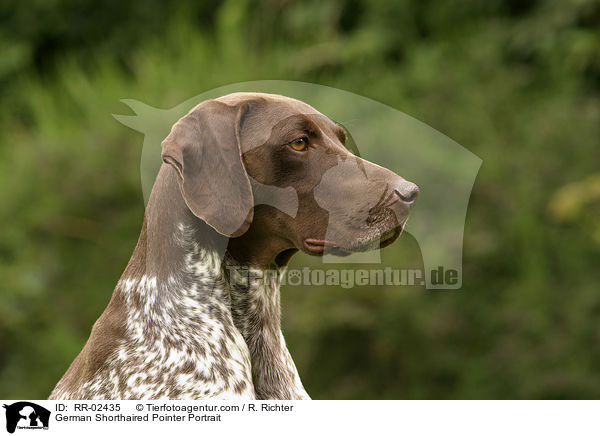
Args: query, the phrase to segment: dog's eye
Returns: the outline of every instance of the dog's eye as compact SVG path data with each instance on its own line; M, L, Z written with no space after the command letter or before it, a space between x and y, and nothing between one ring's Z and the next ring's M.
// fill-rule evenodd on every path
M299 138L294 140L288 144L293 150L298 151L305 151L308 147L308 143L306 138Z

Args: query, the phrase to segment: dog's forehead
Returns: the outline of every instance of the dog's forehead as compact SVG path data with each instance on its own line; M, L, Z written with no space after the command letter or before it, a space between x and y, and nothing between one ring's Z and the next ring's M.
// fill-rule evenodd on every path
M244 139L242 146L244 152L263 144L269 139L277 126L288 125L292 126L299 116L310 121L319 128L328 131L336 126L333 121L308 104L297 99L275 94L243 92L228 95L215 99L229 105L235 105L247 102L256 102L255 110L249 112L244 123L242 135Z
M264 102L270 108L277 111L283 111L295 113L315 114L319 114L321 113L305 102L286 96L275 94L252 92L239 92L226 95L216 99L216 100L230 105L242 103L246 101L257 101Z

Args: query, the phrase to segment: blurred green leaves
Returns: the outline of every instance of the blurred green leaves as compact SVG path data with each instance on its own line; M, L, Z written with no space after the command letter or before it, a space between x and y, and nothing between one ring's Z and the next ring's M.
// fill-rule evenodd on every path
M600 269L598 170L600 159L600 6L596 0L557 1L553 0L501 1L336 0L332 1L247 0L240 2L131 2L72 0L68 1L3 2L0 8L0 323L0 398L37 398L46 396L81 348L130 257L142 224L143 204L139 173L142 136L118 123L110 114L127 112L120 99L135 99L159 108L170 108L204 91L230 83L262 79L302 80L337 87L378 100L424 121L484 159L473 192L465 229L463 290L457 291L426 291L416 288L286 288L282 296L284 333L308 391L315 398L597 398L600 394ZM385 264L397 268L421 265L417 243L407 234L383 252ZM309 266L314 259L297 255L294 267ZM392 147L396 138L390 138L381 148Z
M549 205L549 210L553 217L560 222L579 225L590 231L595 241L600 245L600 174L594 174L583 180L569 183L560 188L551 199Z

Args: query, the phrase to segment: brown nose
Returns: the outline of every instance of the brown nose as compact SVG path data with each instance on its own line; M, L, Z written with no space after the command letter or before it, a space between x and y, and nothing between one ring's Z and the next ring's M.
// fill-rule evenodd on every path
M406 181L402 181L395 185L394 191L401 201L407 205L412 206L416 201L418 197L419 193L419 189L417 185L413 183Z

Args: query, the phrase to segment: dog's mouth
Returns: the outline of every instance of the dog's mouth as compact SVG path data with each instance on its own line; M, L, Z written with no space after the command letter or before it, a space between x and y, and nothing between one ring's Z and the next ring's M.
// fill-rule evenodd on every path
M405 223L385 232L380 235L365 242L360 242L354 245L346 246L332 241L310 238L306 238L303 243L305 251L310 254L321 255L325 253L340 256L347 256L356 252L363 252L386 247L393 243L402 233Z

